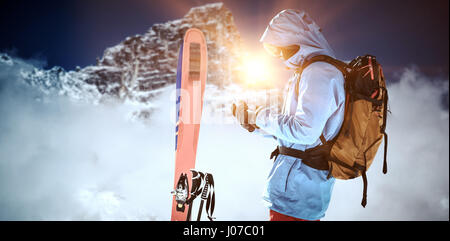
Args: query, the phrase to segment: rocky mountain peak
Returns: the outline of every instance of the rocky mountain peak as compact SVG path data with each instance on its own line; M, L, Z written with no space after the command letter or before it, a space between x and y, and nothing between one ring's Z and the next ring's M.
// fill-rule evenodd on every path
M89 67L81 71L88 71L93 77L86 82L99 86L99 92L117 96L121 98L127 97L141 101L145 101L151 97L151 91L157 89L170 83L174 83L176 79L176 71L179 48L183 40L184 34L188 29L194 27L203 31L207 42L208 52L208 82L220 86L226 85L238 76L234 73L237 68L241 43L240 36L231 13L222 3L213 3L192 8L183 18L153 25L145 34L129 37L119 44L106 49L103 56L97 63L97 67L93 72ZM107 88L113 84L115 88ZM140 95L134 95L137 91Z
M178 54L185 32L190 28L194 27L203 31L207 42L208 54L208 84L213 84L221 88L236 80L238 76L237 72L239 64L241 47L242 42L238 31L235 25L232 13L227 9L223 3L214 3L191 8L183 18L161 23L157 23L150 27L147 32L128 37L120 43L105 50L102 57L97 59L96 65L76 69L72 71L68 71L56 66L49 70L36 69L23 74L27 82L39 87L45 92L52 89L59 93L80 99L84 89L88 89L92 96L99 96L100 100L112 98L124 101L127 100L148 103L159 89L176 81L176 73ZM95 88L98 94L91 93ZM8 62L6 55L2 59Z

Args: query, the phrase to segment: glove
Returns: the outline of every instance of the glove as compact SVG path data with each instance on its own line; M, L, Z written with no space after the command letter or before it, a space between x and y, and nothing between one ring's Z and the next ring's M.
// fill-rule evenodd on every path
M248 106L246 102L242 101L238 102L240 103L233 103L232 108L232 112L242 127L252 133L255 129L259 129L260 128L255 125L256 120L256 115L255 111L251 110L248 110Z

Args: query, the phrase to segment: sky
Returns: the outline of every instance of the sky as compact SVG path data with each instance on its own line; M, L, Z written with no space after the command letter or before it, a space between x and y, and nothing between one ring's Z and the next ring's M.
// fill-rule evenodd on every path
M306 10L323 30L326 37L337 54L338 58L350 59L358 55L369 53L377 56L388 76L411 65L417 65L423 73L433 76L448 76L449 68L449 0L415 1L410 0L398 1L385 0L373 1L344 0L340 1L328 0L248 0L244 1L232 0L224 0L225 6L231 10L238 28L246 45L260 47L258 40L272 17L281 10L289 8ZM22 58L39 58L47 62L46 69L57 65L69 70L94 64L97 57L101 57L105 48L118 44L128 36L145 33L153 24L181 18L191 7L217 1L181 0L97 0L33 1L13 0L15 1L0 1L0 51L13 53Z

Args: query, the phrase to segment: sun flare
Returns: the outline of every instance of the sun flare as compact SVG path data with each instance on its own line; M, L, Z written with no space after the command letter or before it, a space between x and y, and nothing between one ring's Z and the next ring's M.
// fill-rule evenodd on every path
M267 56L262 54L254 55L247 54L243 58L242 77L246 85L253 86L263 86L268 85L272 77L273 71Z

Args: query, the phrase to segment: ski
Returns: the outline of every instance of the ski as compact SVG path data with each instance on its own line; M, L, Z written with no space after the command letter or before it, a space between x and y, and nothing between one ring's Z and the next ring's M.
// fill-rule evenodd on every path
M194 28L187 30L180 48L177 70L176 89L176 107L175 154L174 197L173 196L171 219L173 221L185 221L190 219L187 214L191 212L193 200L189 200L190 193L189 188L192 184L192 176L191 169L195 168L195 163L202 111L203 97L207 75L207 48L205 38L202 32Z

